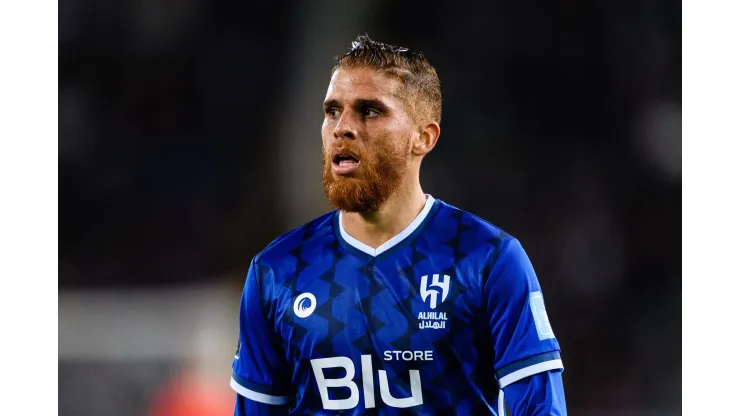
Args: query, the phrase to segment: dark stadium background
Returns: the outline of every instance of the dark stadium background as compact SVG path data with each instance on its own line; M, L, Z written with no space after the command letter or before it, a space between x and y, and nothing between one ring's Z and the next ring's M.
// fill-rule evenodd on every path
M62 416L196 415L229 414L233 394L227 386L235 344L238 301L249 260L273 238L329 209L320 186L320 142L321 106L334 56L344 52L358 34L367 32L374 39L423 51L439 71L443 92L442 134L438 145L422 166L422 185L428 193L489 220L520 239L533 262L545 292L549 315L564 353L566 397L571 415L680 415L681 358L681 2L668 0L609 2L585 1L470 2L320 1L232 2L197 0L126 2L63 0L59 4L59 180L60 191L59 338L59 411Z

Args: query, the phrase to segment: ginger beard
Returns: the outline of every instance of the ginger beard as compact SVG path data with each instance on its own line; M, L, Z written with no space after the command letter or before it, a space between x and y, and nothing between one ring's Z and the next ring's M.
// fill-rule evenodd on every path
M332 172L332 148L324 149L322 157L323 163L323 176L322 181L325 193L331 205L340 210L347 212L376 212L380 207L393 193L398 188L407 169L405 153L398 149L394 149L390 146L381 147L372 157L365 151L348 147L342 150L349 150L361 163L360 169L352 176L337 175Z

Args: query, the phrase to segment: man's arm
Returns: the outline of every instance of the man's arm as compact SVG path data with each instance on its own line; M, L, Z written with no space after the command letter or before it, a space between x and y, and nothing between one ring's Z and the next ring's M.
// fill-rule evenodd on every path
M561 371L555 370L536 374L513 383L503 388L503 390L511 415L516 416L524 415L529 416L566 416L567 414Z
M232 365L232 376L230 385L237 393L234 415L287 415L289 404L289 386L287 365L279 337L275 332L269 307L271 290L272 271L253 260L250 266L242 296L239 318L240 333L238 346Z
M494 355L494 370L501 389L498 402L499 413L503 416L504 402L508 403L514 416L548 414L550 408L556 414L566 414L561 373L563 366L560 356L560 348L546 314L543 293L532 265L518 240L510 238L500 244L499 253L494 253L491 273L484 282L484 291L491 344Z

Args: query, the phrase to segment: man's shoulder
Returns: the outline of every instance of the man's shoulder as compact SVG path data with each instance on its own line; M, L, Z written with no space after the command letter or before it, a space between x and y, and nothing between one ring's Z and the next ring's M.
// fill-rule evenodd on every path
M499 245L515 238L510 234L498 226L472 213L440 200L441 205L437 223L445 228L451 225L457 225L458 229L475 238L485 240L495 245Z
M319 244L322 245L326 243L328 239L334 238L333 231L333 222L335 211L330 211L308 222L281 235L272 241L261 251L254 257L254 262L264 266L271 266L282 263L287 258L293 259L302 252L306 251L307 247Z
M457 228L457 236L443 243L448 245L454 242L458 247L457 251L468 254L462 258L470 259L481 268L482 276L489 276L495 267L504 267L511 264L526 265L531 263L520 241L512 235L495 225L476 215L443 202L440 212L440 231L446 231L446 238L450 235L449 231L453 228Z

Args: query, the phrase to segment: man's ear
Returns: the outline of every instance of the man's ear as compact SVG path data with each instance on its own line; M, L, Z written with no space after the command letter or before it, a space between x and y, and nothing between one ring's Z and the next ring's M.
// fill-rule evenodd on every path
M423 156L430 152L435 146L438 140L440 133L440 127L438 123L431 121L423 121L420 126L420 133L414 141L412 148L412 154L419 156Z

